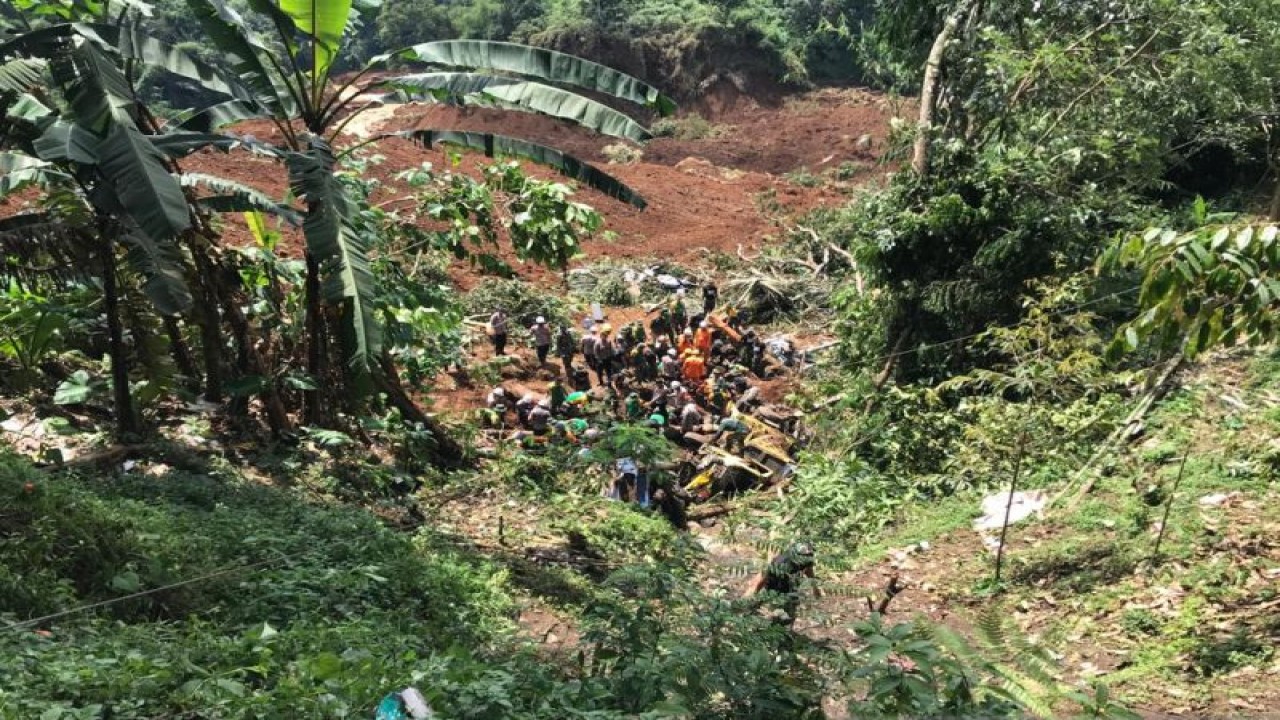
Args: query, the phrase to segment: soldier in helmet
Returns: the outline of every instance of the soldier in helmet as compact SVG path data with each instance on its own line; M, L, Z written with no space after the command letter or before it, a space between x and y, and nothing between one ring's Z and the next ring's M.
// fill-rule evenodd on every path
M746 597L756 597L766 593L771 593L776 597L781 599L784 617L780 619L781 624L789 626L794 622L798 608L802 579L814 577L814 564L815 558L812 546L805 542L796 542L772 559L763 571L754 576L747 590ZM814 597L821 597L820 589L813 587Z

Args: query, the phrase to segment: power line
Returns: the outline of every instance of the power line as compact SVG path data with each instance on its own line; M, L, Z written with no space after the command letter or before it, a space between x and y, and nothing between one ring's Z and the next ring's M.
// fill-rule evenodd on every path
M226 567L197 577L72 608L43 616L9 624L6 629L15 631L40 625L53 620L180 588L236 573L275 566L285 561L301 557L302 552L248 564ZM993 328L982 331L883 355L870 361L881 362L900 356L955 344L980 337ZM1140 285L1105 295L1069 308L1054 311L1046 314L1050 316L1064 315L1140 290ZM456 548L477 549L477 545L472 541L463 542L438 535L435 539ZM573 563L609 568L616 566L612 562L591 558L575 558ZM420 529L426 525L426 520L398 529L404 532ZM998 327L1010 329L1032 322L1030 317L1018 322Z

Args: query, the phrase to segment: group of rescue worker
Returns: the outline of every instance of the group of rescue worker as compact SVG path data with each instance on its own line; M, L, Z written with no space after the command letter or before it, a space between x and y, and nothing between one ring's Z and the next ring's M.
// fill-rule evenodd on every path
M486 400L487 422L494 427L517 428L516 438L529 443L568 441L574 444L589 443L598 433L586 436L589 430L603 428L617 421L648 424L678 443L691 448L687 435L696 432L715 443L738 449L750 426L741 418L763 402L751 380L776 374L786 358L775 357L764 341L751 329L744 330L733 309L717 310L719 291L713 282L703 285L701 312L690 312L683 287L647 313L654 316L647 329L640 320L616 329L606 320L587 320L581 337L564 323L554 332L544 316L537 316L528 329L540 368L545 366L553 348L563 372L548 385L542 398L529 391L516 397L501 386L493 388ZM491 315L489 326L495 354L506 353L508 318L500 308Z
M504 429L515 428L514 438L530 447L548 443L565 443L587 449L615 422L643 423L688 449L707 442L739 451L751 428L743 416L756 410L763 401L752 379L770 377L791 360L789 347L771 346L742 324L734 308L719 308L719 290L711 281L701 287L701 312L691 308L687 290L680 288L645 314L652 317L647 324L635 321L616 329L604 318L588 318L580 335L565 323L554 329L541 315L527 328L539 367L544 369L553 351L560 366L542 398L528 391L518 397L498 385L486 397L487 424ZM676 526L684 528L686 495L678 484L653 482L649 472L630 458L619 458L606 494L613 499L631 501L645 507L655 506ZM801 543L774 558L748 589L748 595L772 592L786 598L783 617L792 617L801 576L812 576L812 549ZM510 321L503 309L495 309L489 320L489 334L495 355L505 355Z

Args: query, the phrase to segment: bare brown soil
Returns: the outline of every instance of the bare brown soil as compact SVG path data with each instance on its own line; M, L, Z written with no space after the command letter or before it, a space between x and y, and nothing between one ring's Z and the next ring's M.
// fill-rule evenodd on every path
M883 147L892 108L883 97L854 90L822 90L798 96L778 109L739 105L716 121L713 136L694 140L656 138L643 148L643 159L632 165L610 165L602 150L615 141L542 116L483 109L463 109L415 105L399 108L392 119L365 129L375 131L430 127L496 132L554 146L599 166L638 190L650 204L644 212L584 189L579 197L601 211L617 240L609 243L603 235L584 244L583 263L601 257L625 258L654 257L686 262L703 261L709 252L735 253L757 249L778 231L778 218L845 202L848 196L824 182L818 187L803 187L782 176L797 171L818 174L855 161L860 169L848 186L885 174L876 152ZM223 175L283 199L288 186L283 168L271 160L240 151L227 154L209 150L183 160L184 170ZM383 158L369 172L385 185L375 200L388 203L406 195L393 175L426 162L447 167L450 158L444 150L427 151L405 140L389 139L372 144L369 151ZM277 137L273 127L262 121L239 125L235 130L265 140ZM237 217L228 219L226 237L229 245L250 241ZM298 252L296 233L287 238L285 251ZM465 288L473 282L465 268L456 277ZM533 280L542 274L526 265L519 272ZM463 171L481 162L484 158L464 159ZM872 149L858 149L858 140L869 136Z

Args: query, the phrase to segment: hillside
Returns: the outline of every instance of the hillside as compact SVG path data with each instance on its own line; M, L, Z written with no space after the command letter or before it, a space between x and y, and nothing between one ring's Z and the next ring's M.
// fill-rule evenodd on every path
M1280 206L1273 70L1280 58L1280 12L1239 0L1075 4L612 0L130 1L25 0L0 13L0 720L332 718L522 720L1267 717L1280 713L1280 386Z

